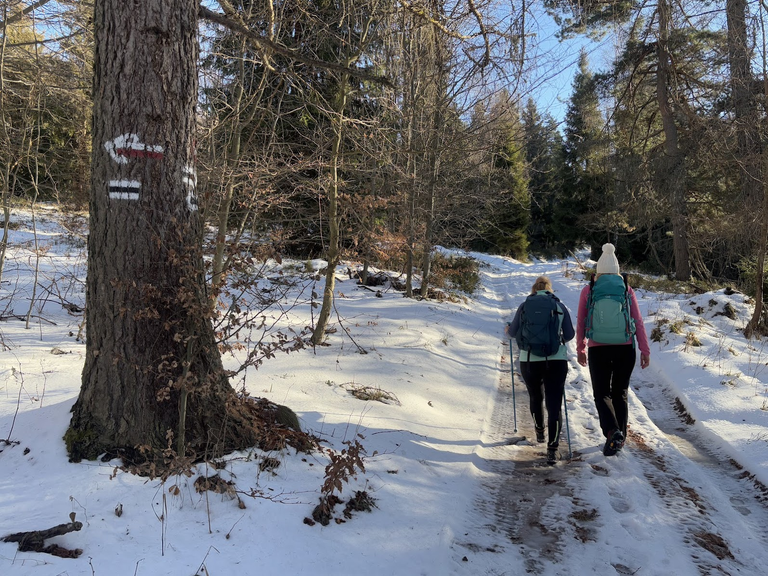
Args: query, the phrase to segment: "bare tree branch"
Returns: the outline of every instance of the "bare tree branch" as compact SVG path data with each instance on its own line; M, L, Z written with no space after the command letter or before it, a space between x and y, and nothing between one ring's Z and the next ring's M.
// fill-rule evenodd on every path
M431 24L445 34L456 39L463 40L468 40L473 37L459 34L450 30L441 22L427 13L424 9L406 0L401 0L400 3L404 9L410 12L416 16Z
M482 16L478 11L473 0L467 0L468 6L470 11L475 17L478 23L480 33L483 38L485 46L485 52L480 64L483 68L489 64L491 59L490 50L490 44L489 35L484 23Z
M6 21L0 21L0 29L5 29L6 26L14 23L18 21L25 16L37 8L41 7L48 3L51 0L38 0L20 12L9 17L8 17Z
M307 57L296 51L257 34L225 14L216 13L201 5L199 5L199 17L206 20L223 26L234 32L244 36L266 56L270 54L278 54L312 67L341 73L345 73L362 80L369 81L388 86L392 86L391 81L385 77L368 73L364 71L329 62ZM222 0L226 6L226 1Z
M84 34L85 30L79 30L74 33L59 37L55 38L49 38L40 40L36 40L25 42L6 44L6 47L11 48L33 45L42 45L50 43L55 43L70 39Z

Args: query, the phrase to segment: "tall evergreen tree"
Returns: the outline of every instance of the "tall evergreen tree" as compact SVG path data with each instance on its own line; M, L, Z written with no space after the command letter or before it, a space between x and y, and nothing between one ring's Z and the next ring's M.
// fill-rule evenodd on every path
M579 69L574 77L572 95L567 108L564 132L564 168L563 186L556 204L554 219L563 241L569 245L588 243L592 245L593 255L599 256L601 245L607 241L615 241L615 229L603 216L611 208L612 196L609 174L609 139L606 132L606 122L600 110L600 101L593 74L589 68L587 54L582 51L579 61Z
M485 194L486 202L484 207L485 219L481 226L483 241L479 247L505 254L521 259L527 259L529 246L528 233L530 222L531 199L526 175L524 131L516 104L508 92L502 91L495 99L488 112L486 121L488 128L487 136L489 140L487 161L485 172L489 193Z
M556 121L551 116L543 117L539 114L533 99L529 99L522 113L522 122L524 130L526 173L531 200L531 222L529 230L529 238L532 251L545 254L562 251L566 247L561 242L558 232L554 226L554 216L557 198L561 196L563 169L563 153L562 138L557 128Z

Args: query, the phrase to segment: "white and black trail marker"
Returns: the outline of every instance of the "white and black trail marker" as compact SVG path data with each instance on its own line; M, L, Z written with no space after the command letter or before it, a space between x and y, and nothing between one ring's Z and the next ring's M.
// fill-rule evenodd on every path
M109 198L120 200L138 200L141 183L134 180L109 180Z
M158 145L150 145L142 143L138 135L129 133L125 133L103 144L114 161L119 164L127 164L130 158L163 158L164 154L164 150L162 146Z
M196 189L197 177L195 169L191 166L187 165L182 169L182 183L187 193L186 199L187 205L190 211L194 211L198 210L198 203L196 195Z

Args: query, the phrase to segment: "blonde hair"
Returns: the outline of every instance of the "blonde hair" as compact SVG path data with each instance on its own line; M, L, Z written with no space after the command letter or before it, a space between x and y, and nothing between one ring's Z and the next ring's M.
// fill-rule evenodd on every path
M550 279L546 276L541 276L537 278L532 287L532 294L536 294L537 292L542 290L546 291L553 292L552 284Z

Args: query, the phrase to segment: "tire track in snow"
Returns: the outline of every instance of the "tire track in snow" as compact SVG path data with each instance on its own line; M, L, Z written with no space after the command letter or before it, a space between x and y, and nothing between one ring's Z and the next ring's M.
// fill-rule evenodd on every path
M499 566L509 566L510 575L515 574L521 560L529 573L541 574L547 564L559 562L562 552L562 535L565 527L559 522L553 522L548 510L551 500L573 500L573 491L565 483L566 472L559 466L551 467L545 465L545 445L529 441L535 437L528 405L528 396L518 370L514 378L514 396L517 407L517 432L514 431L513 385L510 371L509 344L504 340L500 362L500 376L476 454L482 461L481 492L475 503L474 524L456 543L465 550L499 554ZM511 281L509 276L496 269L491 273L484 271L483 285L487 291L486 298L500 308L509 311L516 307L507 291L520 284L519 277ZM533 269L529 274L531 283L540 272ZM503 567L489 573L508 574ZM515 296L522 299L522 293Z
M545 444L537 444L529 440L535 437L530 415L527 411L528 397L518 371L515 376L518 431L514 432L513 394L508 359L504 358L501 365L507 367L506 373L501 376L491 412L487 420L482 439L482 446L478 453L486 462L488 474L482 479L483 492L476 502L477 528L489 534L496 544L480 546L466 542L458 544L472 551L502 552L511 550L520 557L529 573L542 573L546 565L560 563L563 549L562 538L567 526L558 519L554 519L549 509L552 500L572 502L576 500L573 491L566 481L568 473L561 465L553 467L545 466Z
M663 455L650 445L641 433L629 431L629 445L643 464L644 475L675 516L694 563L702 575L715 574L751 574L766 561L768 513L764 488L754 484L749 474L741 471L721 455L716 454L699 434L692 429L692 419L685 412L679 400L665 387L647 379L637 378L632 385L634 395L643 406L648 417L664 436L678 450L665 450Z
M673 463L650 446L640 433L629 431L629 440L638 459L644 463L643 472L647 480L665 503L668 511L675 519L694 563L702 574L732 574L725 565L726 560L734 561L734 556L728 543L710 515L710 508L705 497L678 474L674 472ZM692 546L693 544L703 549L700 555ZM708 551L714 558L702 552Z
M518 434L513 433L512 387L509 378L508 348L502 348L501 372L496 392L489 406L481 442L476 452L482 488L465 534L454 541L463 550L486 554L492 567L483 572L460 570L461 574L518 574L522 565L528 573L560 576L593 573L613 574L748 575L763 573L768 562L768 514L765 487L756 486L748 472L736 470L726 457L706 450L706 442L675 415L673 399L657 394L663 387L647 380L652 371L636 371L632 382L630 414L631 436L621 457L604 458L601 453L602 441L589 382L570 371L567 386L574 448L578 448L573 461L553 468L543 466L545 446L522 442L509 446L510 436L534 437L523 384L516 373ZM522 293L520 280L501 271L484 285L503 309L512 310L511 294L500 298L509 289ZM549 271L534 265L524 272L530 277Z

